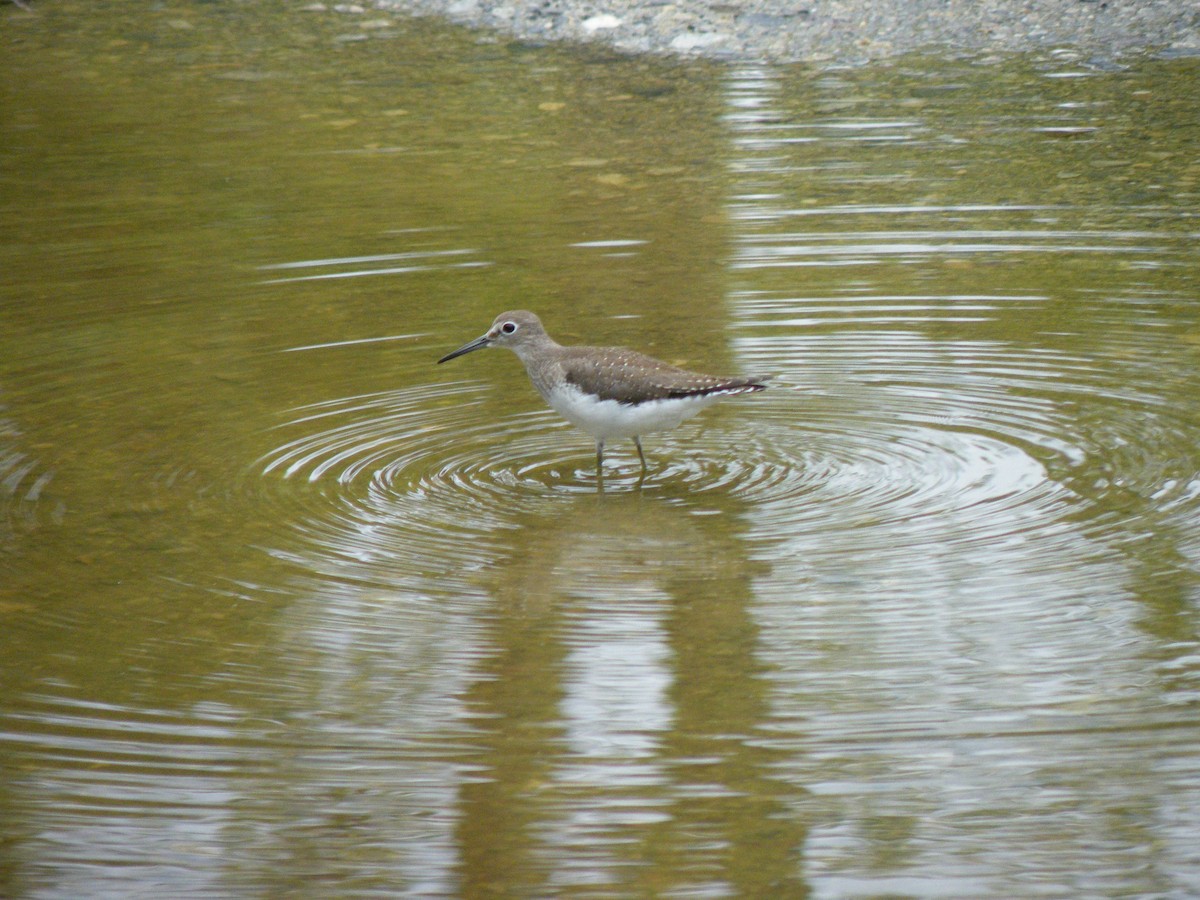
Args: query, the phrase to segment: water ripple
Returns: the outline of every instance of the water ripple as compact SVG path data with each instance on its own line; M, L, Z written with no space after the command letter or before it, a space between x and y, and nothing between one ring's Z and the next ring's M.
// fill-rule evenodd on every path
M722 496L758 508L766 536L904 522L909 531L956 517L961 541L995 540L1043 510L1050 520L1067 491L1048 469L1066 469L1089 456L1089 448L1065 443L1055 428L1054 401L1013 402L1012 385L1061 371L1061 360L1046 360L1046 371L1028 361L992 359L987 371L959 378L937 366L925 368L922 382L873 383L869 376L822 385L822 358L808 355L804 386L788 379L761 397L722 409L648 443L652 471L643 482L633 454L615 448L606 467L606 491ZM497 413L487 387L467 383L450 383L334 400L298 409L279 431L285 438L253 467L289 522L308 540L369 567L383 559L441 560L444 570L478 565L480 546L512 526L513 516L543 508L548 501L598 491L588 438L560 423L549 411ZM762 354L780 352L746 338L742 343ZM857 393L857 412L847 418L848 393ZM872 532L885 542L895 537L887 527ZM314 485L316 491L289 488L297 483ZM1007 363L1009 383L999 379Z
M0 518L13 528L35 525L49 511L51 517L60 519L62 512L61 503L47 503L47 490L55 476L54 471L46 467L36 455L25 448L25 439L19 428L9 420L0 418Z

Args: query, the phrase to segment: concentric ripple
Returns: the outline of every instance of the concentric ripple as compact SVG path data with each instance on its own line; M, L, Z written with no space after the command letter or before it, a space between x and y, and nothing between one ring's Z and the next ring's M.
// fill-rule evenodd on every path
M45 510L44 494L54 475L53 470L45 468L35 455L25 450L20 429L10 421L0 417L0 522L6 522L11 529L35 523Z
M792 465L786 458L749 457L736 445L746 440L731 416L721 418L722 428L710 428L711 418L647 444L653 472L643 480L631 447L612 446L607 452L603 486L597 481L591 440L546 410L504 412L492 388L476 383L450 383L340 399L299 408L278 431L287 438L255 464L254 472L283 484L308 483L323 486L316 494L286 490L281 496L324 498L329 505L308 513L370 519L378 515L392 522L403 507L420 504L420 528L437 524L488 532L488 520L556 497L610 491L653 490L667 483L683 484L691 491L757 492L767 484L787 484L787 473L770 469ZM295 511L300 519L312 519L301 510Z
M453 581L489 557L485 550L518 519L568 497L630 491L716 506L753 509L760 539L787 547L801 534L841 535L856 552L907 554L915 547L937 547L939 551L1033 541L1050 557L1081 551L1078 542L1112 528L1114 493L1131 519L1151 504L1159 517L1194 513L1200 491L1192 423L1140 378L1154 373L1124 371L1064 352L1028 351L991 340L929 341L904 332L855 333L836 338L793 331L775 315L776 301L744 297L736 344L749 369L783 370L770 392L722 405L673 432L646 440L652 471L643 481L631 448L611 448L603 486L597 483L590 440L544 409L523 412L481 382L454 382L333 400L300 408L277 431L283 440L253 468L305 542L328 550L342 577L375 579L379 563L403 559ZM886 314L892 306L877 300L875 310Z
M459 585L490 558L488 550L513 524L513 517L559 499L598 492L589 438L567 429L549 410L507 412L497 407L495 390L479 383L449 383L334 400L297 409L279 431L284 440L256 463L251 472L268 493L309 548L296 551L312 566L310 550L335 565L339 578L391 581L396 561L404 561L406 572L429 572L429 590L444 591L448 585ZM626 491L636 486L636 464L614 452L607 468L606 490Z

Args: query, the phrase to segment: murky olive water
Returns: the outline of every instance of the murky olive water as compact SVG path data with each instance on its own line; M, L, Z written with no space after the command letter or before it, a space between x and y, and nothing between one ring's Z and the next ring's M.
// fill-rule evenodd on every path
M1064 53L1019 60L910 59L859 70L725 69L513 45L428 23L255 4L45 3L3 16L0 394L0 892L7 896L487 895L508 896L1191 896L1200 891L1200 592L1200 351L1196 60L1142 61L1105 69ZM631 446L613 448L604 493L597 491L590 440L542 408L514 357L497 352L432 364L510 307L535 308L560 340L627 344L701 369L776 372L775 386L645 441L653 470L642 485Z

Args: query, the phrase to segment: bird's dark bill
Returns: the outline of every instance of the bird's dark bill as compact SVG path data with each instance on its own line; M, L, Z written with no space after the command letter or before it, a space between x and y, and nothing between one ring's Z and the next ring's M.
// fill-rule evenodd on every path
M437 364L440 364L487 346L490 342L487 335L483 335L439 359Z

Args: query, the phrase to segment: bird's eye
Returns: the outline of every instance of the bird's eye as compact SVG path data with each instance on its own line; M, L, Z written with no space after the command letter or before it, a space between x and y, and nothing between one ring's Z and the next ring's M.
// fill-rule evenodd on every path
M501 327L501 331L505 334L513 334L518 328L517 324L513 322L505 322Z

